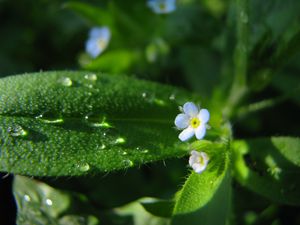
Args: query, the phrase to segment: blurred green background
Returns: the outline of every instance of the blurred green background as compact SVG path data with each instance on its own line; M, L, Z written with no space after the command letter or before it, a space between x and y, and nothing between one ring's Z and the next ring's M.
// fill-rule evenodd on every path
M181 87L202 95L210 105L222 105L233 78L234 70L234 51L237 42L236 27L235 1L221 0L178 0L176 11L165 15L157 15L148 8L145 0L99 0L76 2L72 1L44 0L0 0L0 77L30 72L53 70L85 70L106 72L116 76L126 75ZM285 96L285 100L276 106L245 117L237 117L233 119L234 137L239 138L278 135L300 136L299 124L300 106L299 91L291 94L300 84L300 0L250 0L249 14L244 19L249 25L248 68L248 82L251 88L251 93L244 102L244 107L250 103ZM166 167L163 162L93 178L77 179L44 179L44 181L56 187L81 193L88 193L89 198L99 197L98 203L93 203L98 207L105 209L114 206L118 206L144 196L151 196L163 198L170 198L184 180L186 173L186 163L182 160L173 159L166 162ZM295 207L275 205L276 210L262 218L262 222L252 223L253 218L268 208L269 202L265 199L247 191L235 183L234 189L236 193L233 197L235 203L233 224L296 224L300 224L299 208ZM85 44L90 29L95 26L109 26L112 36L108 47L100 56L93 60L85 54ZM100 180L96 190L89 188ZM130 183L136 183L137 189L132 190ZM122 190L112 188L122 183Z

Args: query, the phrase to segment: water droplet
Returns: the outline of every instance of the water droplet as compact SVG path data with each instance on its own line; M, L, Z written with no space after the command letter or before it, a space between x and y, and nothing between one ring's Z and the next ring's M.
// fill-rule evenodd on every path
M86 172L90 169L90 165L88 163L85 163L78 165L79 170L82 172Z
M53 203L51 199L46 199L45 203L47 204L45 205L52 206Z
M169 97L169 100L174 101L176 97L175 94L171 94Z
M31 199L29 195L24 195L24 197L23 197L25 201L29 202L30 200L31 202Z
M43 119L43 122L48 123L59 124L57 123L62 123L65 121L61 118L57 118L59 119L48 120L50 119Z
M25 136L27 135L27 131L26 131L19 125L14 125L10 127L8 127L7 131L11 136L16 137L21 136Z
M97 75L95 74L87 74L83 77L86 79L92 81L96 81L97 79Z
M62 85L68 87L72 86L73 82L72 81L69 77L63 77L59 79L58 82Z
M128 167L133 167L134 165L133 161L132 161L128 159L124 160L123 161L124 165Z
M115 140L115 144L124 144L126 142L125 138L121 137L120 137Z
M243 23L248 23L248 16L243 10L240 14L240 18Z
M100 147L101 150L105 149L106 147L105 143L104 145L103 143Z
M90 126L95 127L108 128L112 128L112 125L107 122L106 116L102 116L102 117L98 115L91 113L90 113L85 116L85 120L89 123Z
M164 100L155 98L154 101L154 103L160 106L162 106L166 105L166 102Z
M46 112L44 113L39 115L34 118L42 120L45 123L51 123L55 124L62 123L65 121L63 119L56 115L54 115L48 112Z

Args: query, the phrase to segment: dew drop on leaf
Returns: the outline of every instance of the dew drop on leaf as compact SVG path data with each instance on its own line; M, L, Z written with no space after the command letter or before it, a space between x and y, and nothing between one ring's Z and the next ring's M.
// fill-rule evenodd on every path
M82 163L84 164L79 164L78 167L81 172L87 172L90 168L90 167L88 163Z
M14 125L9 127L8 127L7 131L11 136L16 137L23 136L23 137L27 135L27 131L23 129L20 125Z
M68 87L72 86L73 82L72 81L69 77L63 77L59 79L58 82L62 85Z
M113 126L107 122L106 116L100 116L93 113L90 113L85 116L85 119L91 127L97 127L106 128L110 128Z
M132 161L128 159L124 160L123 159L123 164L128 167L133 167L134 165L133 161Z
M174 101L176 97L175 94L171 94L169 97L169 100Z
M45 203L47 204L45 205L52 206L53 203L51 199L46 199Z
M166 104L166 102L165 101L161 99L155 98L154 101L155 104L161 106L165 106Z
M150 151L148 149L144 149L143 151L142 149L142 153L146 154L147 153Z
M48 112L44 112L46 113L43 113L35 117L35 118L40 120L45 123L56 124L62 123L65 121L57 115L54 115Z
M24 195L23 199L27 202L31 201L31 199L29 195Z
M106 145L104 144L102 144L99 148L102 150L106 148Z
M87 74L83 77L86 79L92 81L96 81L97 79L97 75L92 73L91 74Z
M146 98L147 97L147 93L145 92L143 92L142 95L143 98Z
M119 137L115 140L115 144L124 144L126 142L125 138L121 137Z

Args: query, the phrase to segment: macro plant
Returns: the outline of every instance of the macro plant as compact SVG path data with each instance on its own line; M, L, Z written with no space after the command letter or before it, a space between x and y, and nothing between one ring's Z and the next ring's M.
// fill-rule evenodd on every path
M300 57L300 2L293 0L284 1L234 0L143 0L121 1L115 0L50 2L29 0L25 3L5 0L0 7L0 19L4 33L0 38L0 46L4 47L0 54L0 182L0 223L8 224L111 225L266 225L299 225L300 187L300 133L299 129Z

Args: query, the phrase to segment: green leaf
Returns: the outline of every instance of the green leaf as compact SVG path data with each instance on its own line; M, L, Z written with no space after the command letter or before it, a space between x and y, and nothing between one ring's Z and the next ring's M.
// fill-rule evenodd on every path
M180 225L184 224L195 225L201 224L202 225L210 225L214 224L219 225L225 225L229 220L231 201L231 178L229 173L226 174L220 185L209 202L202 207L195 211L191 213L177 215L172 218L172 225Z
M18 209L17 220L17 224L38 224L53 225L58 224L62 225L81 224L93 225L98 224L98 218L92 215L91 214L93 210L82 198L77 198L84 207L81 208L84 209L89 213L84 215L74 214L69 214L74 204L78 206L78 202L74 202L70 194L55 189L41 182L25 177L16 175L14 182L14 193Z
M179 132L174 129L174 119L178 112L178 105L182 105L188 99L192 100L190 96L182 90L145 81L119 76L110 76L103 74L92 74L84 72L45 72L5 78L0 80L0 134L1 152L0 165L1 171L40 176L54 176L77 175L114 170L172 157L179 157L186 154L187 144L180 142L177 136Z
M229 143L211 143L207 141L197 141L192 145L192 149L197 149L195 150L206 152L210 158L208 166L202 174L198 174L193 171L188 178L181 190L177 194L175 198L175 206L173 212L174 216L193 212L206 205L210 201L214 194L218 189L226 173L228 167L229 161Z
M113 224L144 225L169 225L170 218L163 218L155 216L146 211L144 207L139 203L142 202L146 202L153 201L153 198L145 197L144 198L138 199L138 200L125 205L114 209L113 211L115 215L120 217L124 219L123 220L121 224L119 220L119 222L117 223L113 223ZM124 220L127 216L128 220L126 221ZM106 225L108 221L104 221Z
M284 137L273 137L271 138L264 138L242 141L236 141L233 146L234 150L234 170L236 179L243 185L255 192L273 201L285 204L294 205L300 205L300 195L299 193L300 183L298 178L300 173L299 165L300 166L300 138Z
M113 22L110 14L109 11L102 9L99 7L94 6L86 3L84 3L77 1L70 1L64 4L65 9L66 8L68 8L79 14L81 16L91 22L100 25L104 25L111 26Z
M165 217L170 218L172 215L172 213L174 205L174 201L167 200L163 200L151 198L152 199L147 199L143 201L140 202L146 211L156 216L161 217Z

